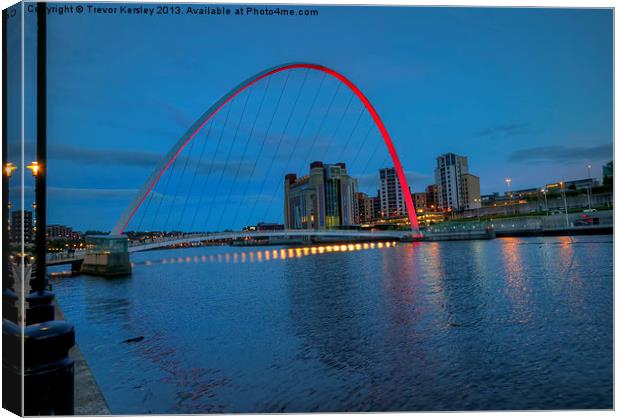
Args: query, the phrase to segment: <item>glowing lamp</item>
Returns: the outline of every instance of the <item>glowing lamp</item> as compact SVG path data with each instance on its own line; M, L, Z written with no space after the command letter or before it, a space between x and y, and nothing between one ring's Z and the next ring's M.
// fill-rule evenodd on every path
M36 177L39 173L41 169L41 167L38 162L35 161L30 164L32 165L28 165L27 168L31 170L33 175L34 176Z
M9 162L7 162L4 168L4 172L7 177L11 177L12 174L17 168L13 163Z

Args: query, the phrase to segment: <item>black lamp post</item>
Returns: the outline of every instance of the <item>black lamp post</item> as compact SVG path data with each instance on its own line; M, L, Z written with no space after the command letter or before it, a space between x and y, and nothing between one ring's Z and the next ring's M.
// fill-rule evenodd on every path
M29 305L26 315L26 325L49 321L55 319L53 303L54 294L47 290L46 263L46 187L47 165L47 87L46 83L47 43L46 37L47 31L47 22L45 10L45 3L39 3L37 7L37 84L36 111L37 133L36 149L37 161L26 167L31 170L35 180L35 217L36 221L34 262L31 268L31 279L30 284L31 292L26 299Z

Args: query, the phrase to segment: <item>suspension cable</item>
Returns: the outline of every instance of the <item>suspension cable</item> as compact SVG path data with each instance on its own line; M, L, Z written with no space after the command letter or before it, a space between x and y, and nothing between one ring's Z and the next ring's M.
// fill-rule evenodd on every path
M196 141L191 141L190 147L188 151L188 155L185 157L185 161L183 167L180 178L177 184L174 195L173 200L170 206L166 220L164 224L164 230L168 229L169 220L171 215L174 210L174 206L175 206L178 194L188 165L192 151Z
M274 155L272 162L264 178L261 187L260 192L258 196L262 196L266 181L269 177L273 163L277 159L277 155L281 146L283 140L286 135L290 122L295 111L297 107L299 99L307 78L308 72L306 72L303 81L295 98L295 100L284 127L282 134L279 139ZM252 209L249 213L254 213L258 200L259 199L255 199Z
M285 166L288 172L288 168L293 160L294 155L300 140L303 136L306 127L309 120L309 118L313 111L327 76L326 74L323 74L321 81L312 101L300 130L297 136L291 152L289 156L288 160ZM282 185L282 181L280 181L272 196L272 203L276 197L279 192ZM265 213L269 210L268 206ZM262 217L265 218L266 214Z
M314 138L313 142L309 151L308 154L309 157L312 158L312 152L317 139L318 139L320 133L326 120L329 113L337 95L340 90L342 83L337 83L337 87L326 110L320 123Z
M246 195L249 184L253 177L259 160L263 150L267 138L269 134L276 114L279 108L282 97L287 85L290 76L290 72L287 72L285 81L282 89L277 100L275 108L269 123L261 144L257 157L254 162L251 174L246 183L244 191L242 194L242 197ZM239 210L242 202L241 200L239 206L238 204L237 213Z
M151 230L154 230L161 207L163 201L167 195L168 188L169 186L170 180L174 174L176 168L177 162L176 158L173 163L170 171L167 176L166 182L163 193L161 196L154 216L152 222ZM151 193L157 193L154 189Z
M226 156L224 166L220 173L214 197L211 201L205 220L204 228L207 225L211 215L214 204L219 195L219 192L224 174L228 168L230 157L235 144L242 121L244 115L246 110L248 101L250 96L247 95L243 105L242 112L241 114L233 135L233 139Z
M243 109L239 118L239 122L235 131L231 147L228 150L228 154L226 157L226 165L223 170L220 174L220 179L217 184L217 190L214 195L219 196L220 187L224 173L228 167L228 163L230 159L230 154L231 154L237 140L237 136L239 133L239 128L243 120L248 103L250 99L250 94L252 91L251 89L246 96L245 101L243 104ZM224 207L228 206L228 199L230 199L230 192L232 191L232 187L228 187L228 194L226 198L226 203L224 203ZM220 225L224 211L222 210L218 221L216 230L219 231ZM235 180L233 181L233 185L237 180L236 175L239 171L240 163L237 166L237 173L235 173ZM211 207L209 207L209 215L211 215ZM207 220L210 218L207 216Z
M193 189L194 183L199 169L202 163L202 161L213 124L213 120L211 120L204 140L202 146L199 159L197 164L196 164L188 192L186 196L180 218L181 222L184 218L184 216L188 202L189 197Z
M194 223L198 212L202 205L205 190L210 178L218 151L225 131L227 127L230 113L231 113L232 103L228 107L225 118L224 125L223 125L217 142L216 149L211 158L208 168L207 175L203 184L201 195L199 202L192 218L192 223L190 229L194 230L193 229Z
M345 154L346 156L346 150L357 128L362 117L365 112L365 108L362 106L358 117L343 147L339 156L339 160L341 161L344 156Z

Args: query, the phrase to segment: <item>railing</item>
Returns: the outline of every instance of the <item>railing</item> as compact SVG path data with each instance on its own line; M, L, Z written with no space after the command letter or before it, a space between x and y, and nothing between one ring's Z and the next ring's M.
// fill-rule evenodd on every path
M412 233L409 231L370 231L348 230L325 230L321 231L309 230L279 230L274 231L234 231L214 233L206 233L182 234L178 235L144 240L137 242L130 242L128 251L132 252L177 244L206 241L214 241L235 239L239 238L282 237L310 237L314 236L327 237L347 237L390 238L401 238Z

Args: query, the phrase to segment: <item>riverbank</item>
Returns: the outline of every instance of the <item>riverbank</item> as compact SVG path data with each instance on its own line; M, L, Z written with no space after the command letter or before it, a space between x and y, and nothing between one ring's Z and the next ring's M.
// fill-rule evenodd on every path
M526 216L474 221L450 221L438 224L421 231L423 237L419 241L434 241L464 239L488 239L506 237L535 237L558 236L597 235L613 235L613 210L588 213L577 213L542 216Z

